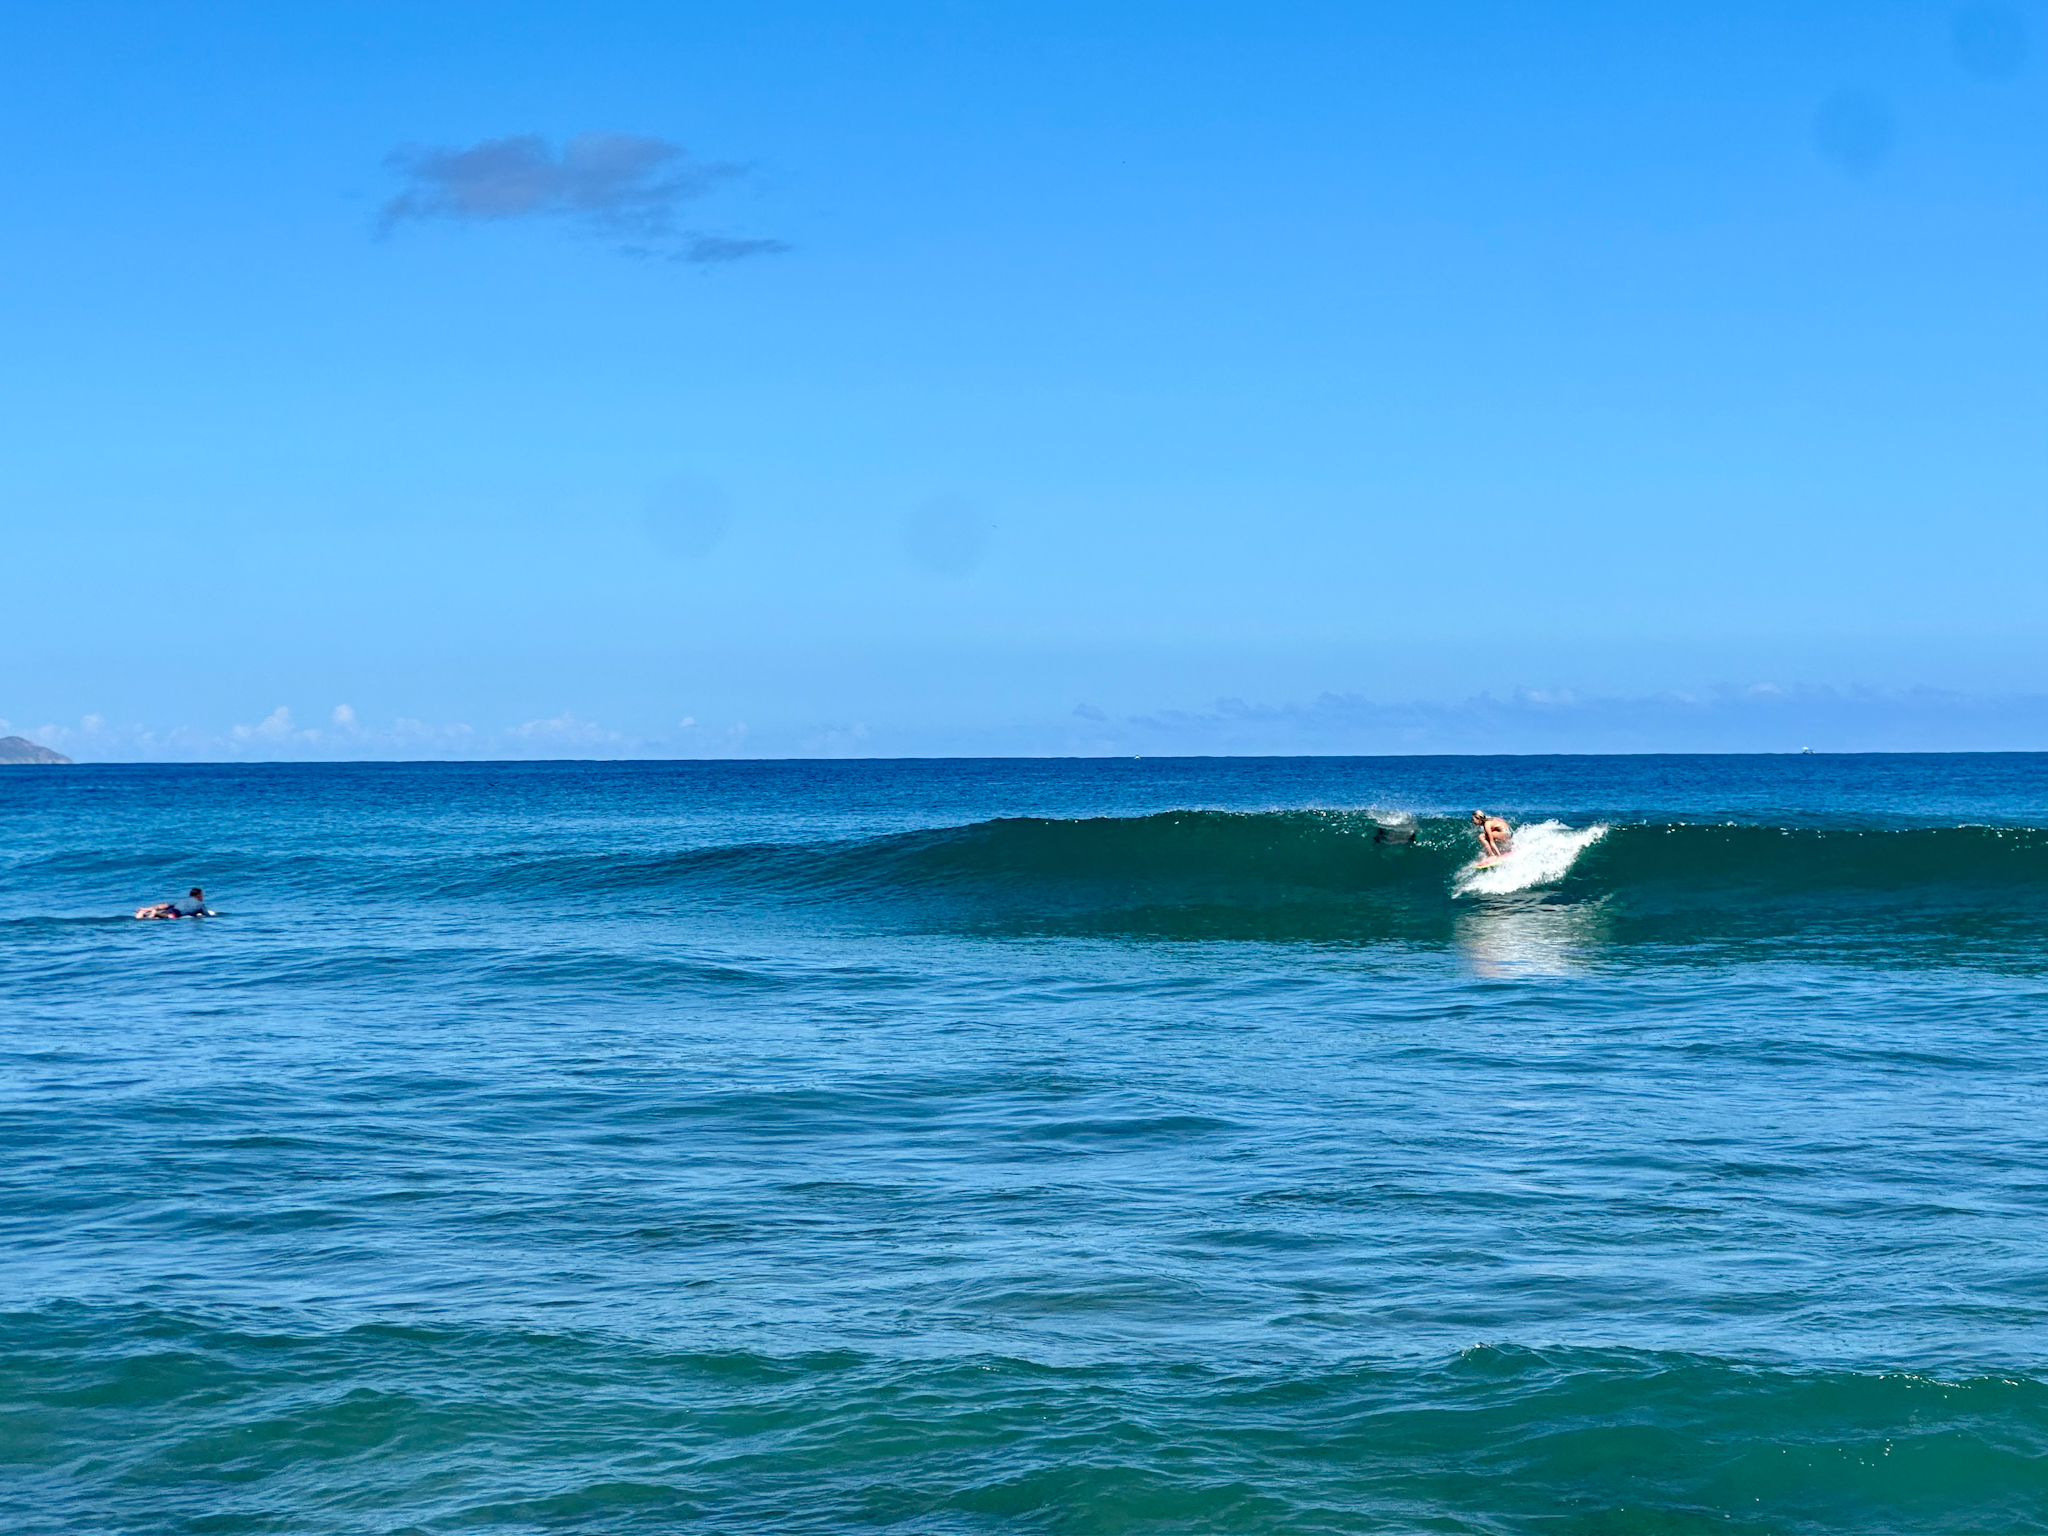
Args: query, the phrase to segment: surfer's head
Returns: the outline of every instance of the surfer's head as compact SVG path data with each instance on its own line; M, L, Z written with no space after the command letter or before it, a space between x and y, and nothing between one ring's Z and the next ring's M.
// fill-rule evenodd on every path
M190 897L195 898L203 899L203 889L194 886L188 893Z
M1471 819L1473 823L1483 825L1487 819L1485 813L1481 810L1475 810L1472 814Z

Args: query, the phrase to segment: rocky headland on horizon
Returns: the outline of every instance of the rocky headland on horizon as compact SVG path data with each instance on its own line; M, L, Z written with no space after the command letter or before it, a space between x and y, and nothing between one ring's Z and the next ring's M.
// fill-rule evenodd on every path
M66 765L74 763L69 757L19 736L0 737L0 764L23 764Z

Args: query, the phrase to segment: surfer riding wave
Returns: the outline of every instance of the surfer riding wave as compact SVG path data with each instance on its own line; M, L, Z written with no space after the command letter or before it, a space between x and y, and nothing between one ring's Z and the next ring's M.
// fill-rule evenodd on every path
M1512 849L1513 835L1511 827L1503 818L1489 815L1481 810L1474 810L1471 820L1477 832L1485 861L1493 861L1505 856Z

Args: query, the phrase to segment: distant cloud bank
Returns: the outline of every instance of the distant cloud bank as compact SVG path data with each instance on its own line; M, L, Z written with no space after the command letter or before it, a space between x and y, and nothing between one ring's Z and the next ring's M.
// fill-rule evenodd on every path
M592 131L570 139L557 154L540 135L518 135L482 141L465 148L410 146L395 151L386 162L407 184L381 210L377 230L385 236L410 223L441 221L476 223L531 219L559 220L613 241L627 254L662 257L702 265L784 252L790 247L780 240L742 238L683 227L682 210L722 182L743 174L741 165L696 161L678 144L647 136Z
M1205 711L1166 711L1093 721L1077 710L1085 732L1109 747L1146 752L1293 754L1763 752L1871 751L2048 750L2048 697L1995 697L1929 689L1895 690L1781 686L1765 683L1634 697L1588 696L1565 690L1478 696L1455 702L1380 703L1358 694L1326 693L1308 702L1272 705L1226 698Z
M1993 697L1932 690L1846 690L1762 685L1622 698L1533 691L1439 703L1379 703L1357 694L1327 694L1303 703L1261 704L1226 698L1208 709L1120 714L1083 702L1060 717L974 731L845 719L767 724L667 716L658 730L638 732L566 713L488 728L401 718L371 726L348 704L335 705L319 725L301 725L286 705L224 729L120 725L90 714L74 725L42 724L23 733L83 761L190 761L919 756L1320 755L1849 751L2048 751L2048 696Z

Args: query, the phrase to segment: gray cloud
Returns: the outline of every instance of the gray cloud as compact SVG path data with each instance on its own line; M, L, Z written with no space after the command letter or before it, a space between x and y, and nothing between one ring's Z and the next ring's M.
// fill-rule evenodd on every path
M702 264L727 262L759 255L778 254L791 249L786 242L767 238L739 238L699 235L688 238L682 247L680 258L689 262Z
M557 219L617 241L625 253L707 265L784 251L787 244L773 239L739 239L682 227L682 208L743 171L741 166L693 160L681 146L648 136L595 132L573 137L557 154L540 135L521 135L489 140L458 149L412 145L392 153L387 162L408 184L380 210L378 232L386 235L407 224L426 221L491 222L531 218Z

